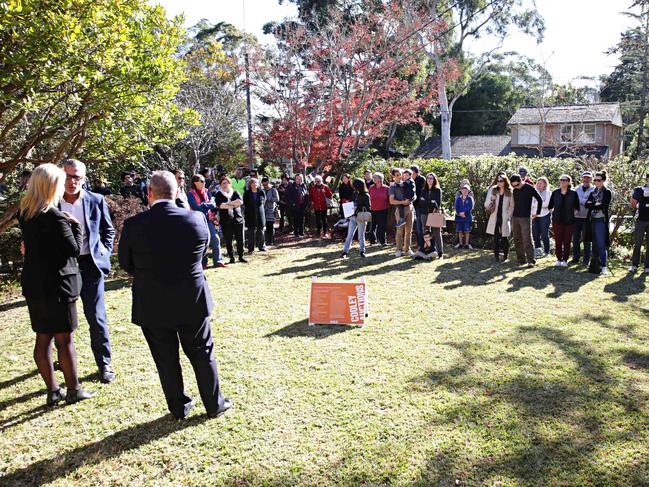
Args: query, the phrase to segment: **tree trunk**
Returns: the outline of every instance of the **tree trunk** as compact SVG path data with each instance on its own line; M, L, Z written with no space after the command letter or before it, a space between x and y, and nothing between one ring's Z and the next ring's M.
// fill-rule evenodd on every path
M644 139L645 119L647 115L647 97L649 89L649 73L647 72L649 68L649 13L645 7L643 7L642 15L644 20L642 40L643 44L643 51L641 67L642 71L642 89L640 97L640 117L638 130L637 143L635 154L636 159L642 156L642 152L644 148Z
M438 76L438 102L440 109L441 127L442 159L447 160L451 160L451 124L452 114L449 108L449 104L446 89L445 79L443 75Z

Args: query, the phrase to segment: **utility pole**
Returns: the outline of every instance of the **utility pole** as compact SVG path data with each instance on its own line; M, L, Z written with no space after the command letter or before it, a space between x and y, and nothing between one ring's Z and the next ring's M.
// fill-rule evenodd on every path
M637 139L637 144L635 154L636 159L642 156L645 144L644 140L645 120L647 113L647 97L649 89L648 69L649 53L649 13L646 6L643 2L642 7L641 20L642 24L641 31L642 53L641 68L642 69L641 78L642 84L640 100L640 116Z
M254 167L255 158L254 153L254 139L252 123L251 95L250 88L249 58L246 31L246 23L245 0L242 0L243 15L244 47L245 77L246 101L247 116L248 144L248 168L251 169Z

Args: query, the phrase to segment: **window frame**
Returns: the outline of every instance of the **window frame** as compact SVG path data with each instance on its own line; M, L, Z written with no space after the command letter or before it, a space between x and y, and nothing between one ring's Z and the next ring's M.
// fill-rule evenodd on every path
M541 138L541 125L519 125L518 130L518 145L536 145L540 144ZM533 141L535 137L536 141Z

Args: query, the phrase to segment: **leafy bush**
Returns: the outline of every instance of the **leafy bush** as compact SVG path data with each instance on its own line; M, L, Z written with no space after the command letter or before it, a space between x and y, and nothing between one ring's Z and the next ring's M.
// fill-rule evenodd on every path
M118 195L112 195L106 197L113 225L115 229L114 252L117 251L119 240L123 226L125 220L132 216L133 216L142 211L142 207L138 199L134 198L124 198Z
M22 236L18 226L13 226L0 235L0 271L3 272L16 273L21 267L23 260L20 250L20 244Z
M526 166L534 179L544 176L549 180L551 189L557 188L560 175L565 174L572 176L574 186L579 184L583 170L597 170L606 169L608 173L608 186L613 192L611 214L617 216L613 235L616 239L626 223L630 221L633 212L629 204L629 198L634 188L642 182L647 169L646 162L632 161L622 157L608 162L589 159L528 158L513 155L501 156L485 155L476 157L463 157L450 161L438 159L407 159L395 160L373 159L357 170L353 175L360 178L366 169L384 174L387 182L391 180L389 173L392 167L409 167L414 164L418 165L423 176L432 171L438 177L442 189L443 199L442 203L447 213L453 214L455 195L459 188L460 181L465 178L469 180L476 199L474 216L477 232L482 233L486 227L487 216L484 211L483 204L487 192L497 172L504 171L510 175L517 172L519 167Z

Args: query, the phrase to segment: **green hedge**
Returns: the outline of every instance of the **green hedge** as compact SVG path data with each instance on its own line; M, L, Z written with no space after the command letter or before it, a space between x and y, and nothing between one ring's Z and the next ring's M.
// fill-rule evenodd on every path
M609 175L608 186L613 191L612 215L633 216L629 201L632 189L644 182L644 175L647 171L647 163L643 161L631 161L621 158L605 163L596 160L545 158L530 158L511 155L502 157L486 155L477 157L463 157L450 161L438 159L410 159L394 160L374 159L369 161L355 172L354 176L362 177L362 173L367 169L373 172L382 172L388 181L390 169L394 167L409 167L414 164L419 165L422 176L432 171L439 179L443 194L443 205L448 214L452 214L456 192L462 179L468 179L475 194L476 204L475 218L477 232L483 232L486 225L486 216L483 206L486 193L497 173L503 171L510 175L517 172L519 167L524 166L528 168L533 179L543 176L547 177L552 189L556 188L561 174L568 174L572 177L575 185L580 183L582 171L606 169Z

